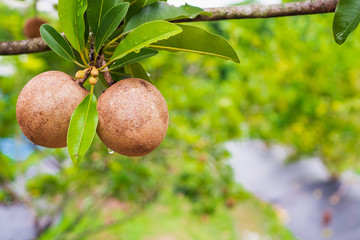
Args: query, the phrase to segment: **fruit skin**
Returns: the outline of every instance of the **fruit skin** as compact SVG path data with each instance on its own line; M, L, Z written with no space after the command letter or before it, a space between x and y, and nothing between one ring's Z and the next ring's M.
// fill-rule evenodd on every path
M130 156L142 156L151 152L160 145L166 134L169 118L168 109L165 100L157 88L148 82L141 79L131 78L120 81L113 85L102 94L98 100L97 107L99 118L97 133L104 144L112 150L123 155Z
M40 26L43 24L48 23L44 20L39 18L34 17L36 18L31 18L26 21L24 28L24 34L28 39L40 37Z
M27 138L34 143L43 147L54 148L66 147L67 135L68 128L71 116L76 107L77 107L89 92L74 82L71 76L59 71L48 71L38 75L29 81L22 90L17 101L16 110L16 115L18 123L22 131Z

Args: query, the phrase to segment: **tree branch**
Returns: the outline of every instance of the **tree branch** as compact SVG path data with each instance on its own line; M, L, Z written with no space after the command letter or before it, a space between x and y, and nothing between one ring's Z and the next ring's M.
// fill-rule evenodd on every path
M111 87L114 83L115 85L115 81L113 81L112 77L109 71L108 72L108 67L105 67L104 70L103 75L106 82L109 87ZM106 64L105 60L104 59L103 54L102 57L100 64L101 66L105 66Z
M183 22L206 21L214 21L223 20L238 19L261 18L268 18L289 16L302 15L317 14L334 12L337 6L338 0L311 0L313 1L291 2L293 3L279 4L263 5L259 4L253 5L241 5L228 7L214 8L209 8L204 10L212 13L212 16L201 15L193 19L183 19L175 21L177 22Z
M0 55L15 55L27 53L33 53L46 51L51 49L47 46L47 45L42 39L41 37L37 38L29 39L26 40L16 41L0 42Z
M282 4L262 5L242 5L227 7L204 9L212 14L212 16L207 16L201 15L193 19L181 19L173 22L187 22L210 21L214 21L236 19L261 18L281 17L288 16L303 15L327 13L334 12L337 6L338 0L313 0L311 1L305 1ZM49 50L49 48L41 38L36 38L27 40L8 42L0 42L0 55L15 55L20 54L40 52Z

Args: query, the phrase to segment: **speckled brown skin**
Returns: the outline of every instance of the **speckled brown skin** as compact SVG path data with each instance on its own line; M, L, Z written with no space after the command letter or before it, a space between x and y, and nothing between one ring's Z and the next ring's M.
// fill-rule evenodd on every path
M120 81L113 85L104 93L100 97L97 104L97 108L99 116L99 121L97 131L100 138L106 146L118 153L128 156L142 156L151 152L160 145L166 134L169 118L168 109L165 100L157 88L148 82L140 79L131 78Z
M24 28L24 34L28 39L40 37L40 26L43 24L48 23L44 20L39 18L31 18L26 21Z
M17 120L24 135L32 142L43 147L54 148L66 147L67 132L71 116L76 107L77 107L88 93L88 91L76 84L70 76L60 71L50 71L39 74L27 83L21 92L17 101L16 110Z

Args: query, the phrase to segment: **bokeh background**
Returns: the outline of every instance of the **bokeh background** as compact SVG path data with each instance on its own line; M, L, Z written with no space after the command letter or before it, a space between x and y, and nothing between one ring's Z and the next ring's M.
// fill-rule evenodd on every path
M37 74L50 70L59 70L74 76L78 68L51 52L0 57L0 239L51 239L198 240L315 239L360 239L356 230L360 223L353 215L358 211L359 165L360 137L360 57L359 32L355 32L343 46L337 46L332 36L332 14L321 15L245 20L235 20L206 23L192 23L227 38L240 57L241 64L212 57L185 53L163 53L142 62L166 100L170 114L169 130L161 146L149 155L141 158L128 158L110 152L97 136L91 148L77 168L73 165L65 149L47 149L34 145L23 136L16 121L15 107L17 98L24 85ZM0 41L24 40L23 27L26 20L35 16L31 1L0 1ZM61 31L55 11L40 11L36 13Z

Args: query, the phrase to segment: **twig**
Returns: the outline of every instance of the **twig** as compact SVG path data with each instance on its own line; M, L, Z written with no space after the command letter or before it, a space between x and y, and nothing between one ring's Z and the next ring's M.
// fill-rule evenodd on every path
M0 42L0 55L15 55L27 53L33 53L46 51L50 49L44 41L40 37L38 38L28 39L26 40L16 41Z
M106 61L104 59L104 55L102 54L99 61L98 68L100 68L104 66L106 66L103 70L105 72L102 72L105 80L108 86L111 87L114 83L115 85L115 81L113 81L112 77L109 71L108 72L108 67L105 65L107 65Z

